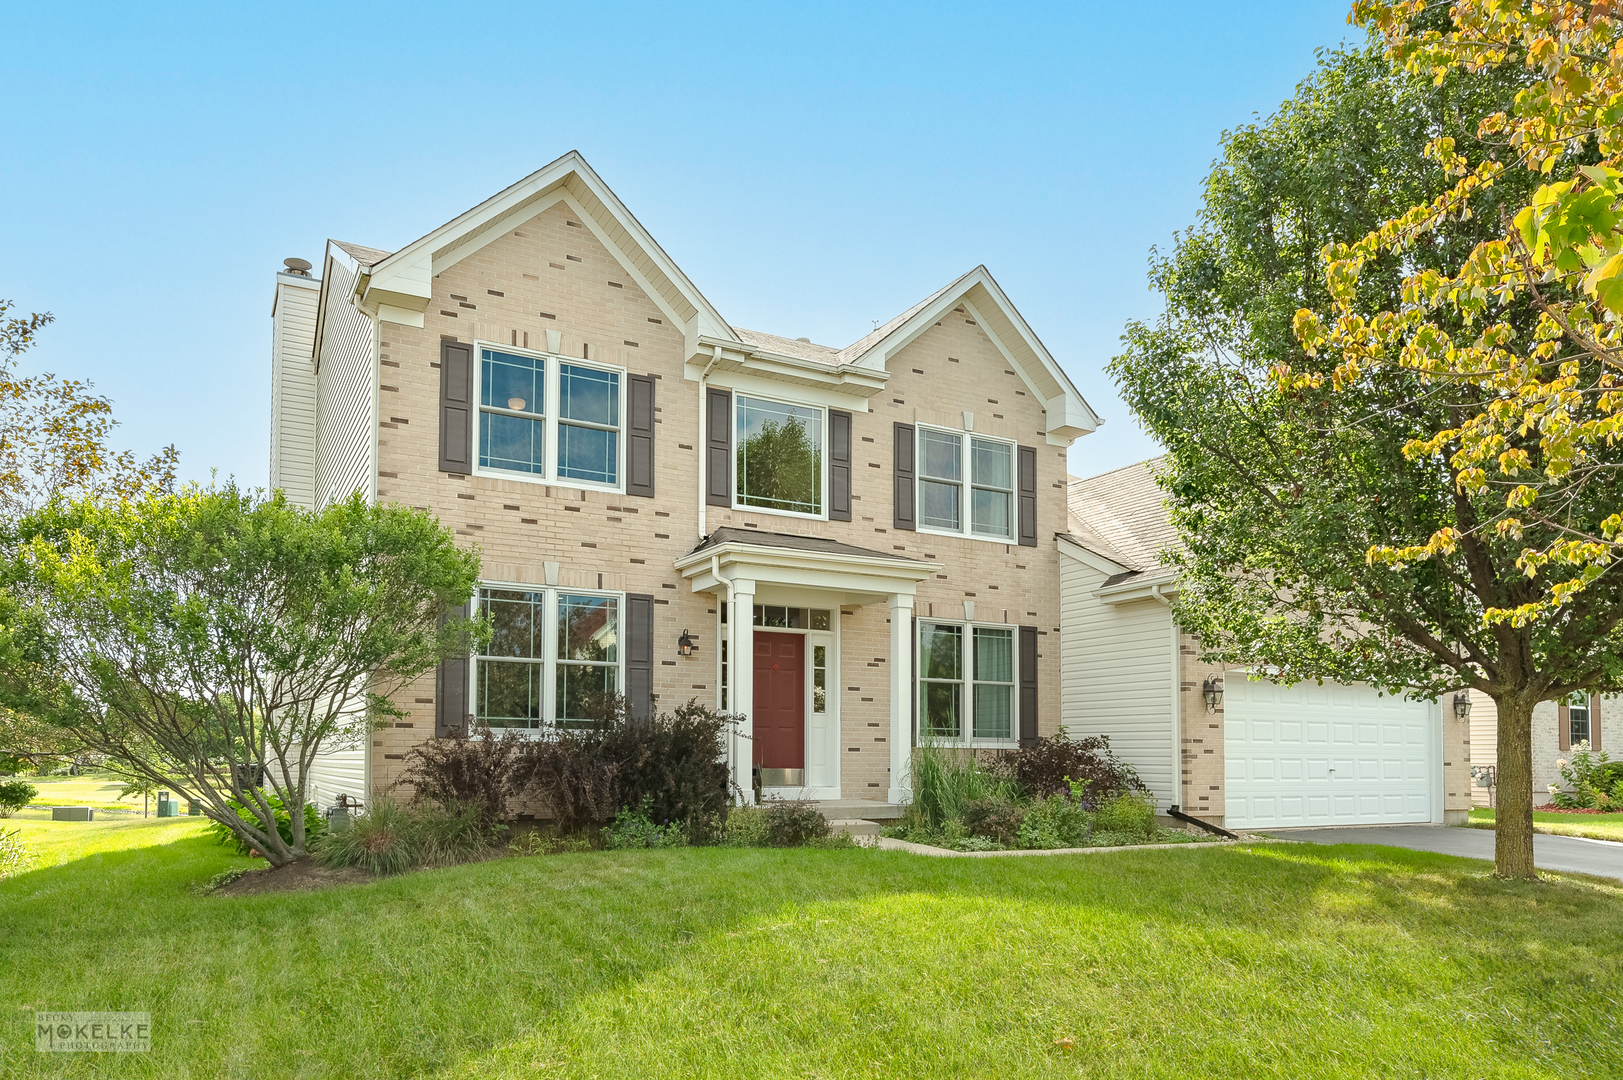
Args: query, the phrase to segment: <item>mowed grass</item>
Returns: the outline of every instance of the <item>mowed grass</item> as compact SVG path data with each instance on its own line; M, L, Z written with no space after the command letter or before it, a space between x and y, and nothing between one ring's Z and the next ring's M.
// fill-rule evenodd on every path
M1623 841L1623 813L1595 814L1565 814L1534 811L1534 831L1552 834L1578 836L1604 840ZM1470 811L1469 820L1470 826L1490 829L1494 827L1496 813L1491 809L1478 808Z
M1276 844L1040 858L936 859L879 851L689 849L507 859L311 893L229 898L196 895L194 886L228 865L242 864L186 820L92 833L81 824L30 825L28 831L76 829L86 853L0 883L0 1076L277 1077L1487 1077L1616 1076L1623 963L1623 887L1580 878L1513 885L1490 878L1486 864L1388 848ZM33 1010L146 1010L154 1017L149 1054L38 1054L31 1048Z
M21 780L36 787L38 793L31 802L31 806L48 808L54 806L93 806L99 811L112 810L139 815L142 809L142 799L140 794L119 798L125 781L105 772L96 770L77 776L26 776L4 778L8 780ZM156 802L149 800L149 810L155 814ZM44 817L49 818L49 809L44 809Z

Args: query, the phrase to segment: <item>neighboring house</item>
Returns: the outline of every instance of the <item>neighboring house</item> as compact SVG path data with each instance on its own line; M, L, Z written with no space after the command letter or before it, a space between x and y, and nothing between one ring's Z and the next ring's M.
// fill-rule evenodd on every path
M1179 544L1149 461L1069 484L1070 532L1061 538L1062 718L1073 735L1107 734L1116 753L1135 766L1159 803L1226 827L1254 829L1302 826L1461 821L1470 806L1468 730L1450 706L1380 695L1368 686L1306 683L1286 687L1199 662L1199 642L1176 628L1171 607L1179 582L1162 555ZM1216 704L1207 704L1207 691L1221 690Z
M497 625L488 654L445 665L398 697L408 715L359 747L329 754L311 774L321 802L346 792L363 800L398 779L408 750L433 735L472 724L539 732L577 720L585 691L620 689L639 715L694 699L745 715L729 751L735 781L747 792L757 767L766 789L812 797L904 801L915 728L960 745L1003 749L1059 727L1059 533L1065 529L1066 448L1100 422L985 268L977 267L844 349L732 327L579 156L572 152L394 253L330 241L316 280L291 270L275 279L271 483L301 505L321 506L354 493L429 509L482 555L484 579L475 601Z
M1623 697L1601 697L1595 696L1565 704L1542 702L1535 706L1532 719L1533 804L1541 805L1549 801L1548 787L1552 784L1563 785L1559 762L1570 759L1574 747L1587 742L1592 750L1605 752L1614 757L1618 748L1623 748ZM1497 768L1497 709L1492 699L1477 691L1471 691L1473 706L1470 718L1472 765L1480 769ZM1498 793L1474 780L1472 792L1475 806L1489 806Z

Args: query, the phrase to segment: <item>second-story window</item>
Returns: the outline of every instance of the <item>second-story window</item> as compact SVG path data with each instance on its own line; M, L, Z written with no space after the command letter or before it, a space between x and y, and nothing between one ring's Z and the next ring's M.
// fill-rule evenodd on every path
M480 351L480 421L478 437L478 460L480 468L529 474L539 478L614 487L620 483L620 435L622 378L619 372L581 363L485 346Z
M1007 442L976 435L967 435L920 426L918 430L918 523L923 528L1006 541L1012 538L1014 459L1014 446Z
M739 395L736 408L736 505L800 514L821 515L823 511L824 468L823 447L823 409L746 397Z

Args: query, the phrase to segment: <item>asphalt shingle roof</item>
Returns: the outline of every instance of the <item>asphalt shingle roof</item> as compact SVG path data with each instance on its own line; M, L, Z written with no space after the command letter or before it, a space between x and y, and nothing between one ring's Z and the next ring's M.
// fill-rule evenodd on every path
M1161 552L1179 547L1178 533L1170 521L1164 503L1165 494L1156 483L1152 472L1164 459L1156 458L1088 478L1072 478L1067 489L1071 534L1081 545L1135 573L1153 570L1165 565Z

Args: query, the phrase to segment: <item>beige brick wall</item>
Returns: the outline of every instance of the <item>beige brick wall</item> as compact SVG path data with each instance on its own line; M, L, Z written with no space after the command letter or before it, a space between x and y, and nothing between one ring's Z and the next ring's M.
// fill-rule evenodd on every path
M654 594L655 690L661 708L689 698L716 703L716 606L711 596L692 594L672 565L698 541L699 385L683 378L682 333L564 204L557 204L436 277L423 329L382 324L378 497L434 511L464 543L480 548L487 580L542 584L547 561L560 563L559 585ZM709 507L707 524L818 535L939 564L939 572L919 587L919 615L962 619L966 598L977 603L977 618L1039 627L1040 717L1044 734L1058 726L1058 559L1052 535L1064 528L1065 449L1046 444L1043 411L986 336L962 311L950 313L892 361L890 383L853 422L853 522L824 522ZM440 341L445 336L546 348L546 330L562 333L562 353L611 363L656 379L656 499L478 476L454 477L437 471ZM892 531L892 422L914 422L917 409L926 420L959 424L963 410L975 412L975 430L1036 447L1039 485L1038 548ZM886 607L876 604L841 614L841 783L846 797L882 797L889 784L889 668L889 627ZM407 750L433 732L433 680L430 675L400 693L396 702L412 714L373 738L374 783L380 791L398 777ZM674 641L687 628L701 646L696 657L677 659Z

